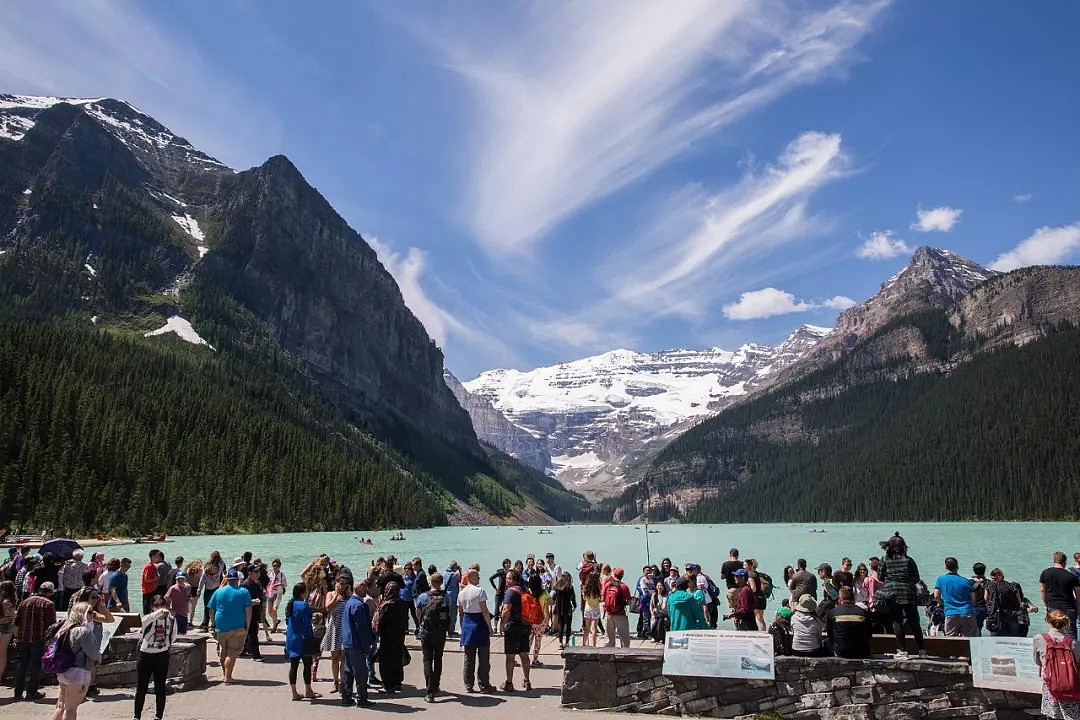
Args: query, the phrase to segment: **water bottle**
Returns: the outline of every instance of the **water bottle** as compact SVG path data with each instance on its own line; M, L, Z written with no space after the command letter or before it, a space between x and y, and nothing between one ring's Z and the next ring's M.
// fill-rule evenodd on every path
M572 631L570 639L570 644L572 647L577 645L576 644L576 635Z

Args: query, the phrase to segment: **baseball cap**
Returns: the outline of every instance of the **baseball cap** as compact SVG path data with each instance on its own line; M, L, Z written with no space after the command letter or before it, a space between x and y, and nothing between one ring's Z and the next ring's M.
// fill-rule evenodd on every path
M786 619L790 620L793 614L792 608L788 607L782 607L777 611L777 615Z
M818 571L826 570L830 570L832 566L827 563L821 563L817 568Z
M180 571L176 573L175 578L179 579L181 578L185 578L186 580L186 573L182 571Z
M745 577L750 574L744 569L740 568L730 573L736 577Z
M696 571L700 570L700 566L695 563L687 563L684 568L688 571Z
M227 580L239 580L240 576L239 572L234 568L228 571L226 576Z
M624 569L619 567L614 568L612 573L614 577L621 579L624 575Z

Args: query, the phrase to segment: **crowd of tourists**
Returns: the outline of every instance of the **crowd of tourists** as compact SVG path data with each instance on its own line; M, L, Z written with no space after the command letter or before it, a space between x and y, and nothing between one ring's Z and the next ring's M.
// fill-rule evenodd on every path
M925 580L899 533L880 544L881 554L856 563L843 557L836 568L824 561L811 573L804 558L773 576L733 547L711 575L700 563L645 565L632 583L623 568L610 566L589 551L567 569L553 555L505 561L492 574L451 560L442 571L417 557L401 562L394 556L381 557L358 572L324 554L311 561L290 585L277 558L268 563L248 552L228 564L216 550L205 560L167 559L159 549L150 550L140 573L135 601L141 624L134 717L139 720L152 682L155 695L155 719L164 717L169 650L175 637L195 630L214 634L224 684L235 683L238 659L263 660L263 643L282 633L292 700L314 699L320 664L328 667L334 693L344 705L371 706L375 687L388 697L402 690L411 655L405 640L411 632L419 641L426 701L433 703L442 690L443 651L450 640L463 647L463 686L467 693L515 692L518 668L522 690L532 690L531 668L541 665L540 649L546 635L554 637L560 649L573 644L629 647L632 636L662 644L668 632L722 627L770 633L777 655L869 658L873 633L893 633L897 658L907 658L907 635L924 657L924 634L952 637L1027 636L1037 606L999 569L975 563L970 576L961 574L956 558L946 557L932 584ZM40 673L55 672L59 685L56 720L74 720L80 703L98 692L94 685L103 625L114 621L114 612L132 612L128 576L133 560L94 554L87 563L81 549L65 560L12 550L0 573L0 668L5 667L10 646L17 650L14 699L41 699ZM1034 654L1040 666L1061 649L1080 657L1075 644L1080 593L1080 552L1070 568L1059 551L1039 578L1039 595L1049 629L1035 638ZM1043 693L1048 717L1080 718L1080 703ZM491 669L491 645L501 637L505 676L496 688ZM770 602L780 601L771 619L764 616ZM579 612L582 631L573 630ZM68 613L57 623L57 609Z

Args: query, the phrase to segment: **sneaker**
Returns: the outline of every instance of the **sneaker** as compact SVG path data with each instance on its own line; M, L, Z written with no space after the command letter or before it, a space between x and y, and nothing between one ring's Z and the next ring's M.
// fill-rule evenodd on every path
M531 661L531 665L534 666L539 667L543 667L544 665L542 661L538 658Z
M469 694L474 694L478 691L472 686L470 685L465 687L466 692Z
M100 695L100 689L97 687L92 685L89 686L85 695L87 697L95 697Z
M896 652L893 657L894 660L905 660L909 658L909 654L905 651L901 650Z
M434 703L435 701L435 696L431 694L427 694L425 697L425 702L428 703Z
M350 697L347 698L342 696L341 703L343 706L350 707L355 705L354 699Z
M370 707L375 704L369 699L366 700L362 699L358 699L355 703L357 707Z
M491 685L484 685L480 687L480 692L489 694L498 691L495 687Z
M43 699L47 696L42 692L35 692L26 694L25 699L29 701L35 701Z
M924 659L928 658L928 654L926 650L924 649L919 651L919 657L920 659Z

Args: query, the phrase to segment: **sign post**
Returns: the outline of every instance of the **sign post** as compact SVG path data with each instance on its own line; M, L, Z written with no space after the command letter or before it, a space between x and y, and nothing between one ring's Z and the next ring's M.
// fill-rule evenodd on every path
M775 679L773 640L769 633L720 630L694 630L690 631L668 631L665 641L663 675L739 678L750 680Z

